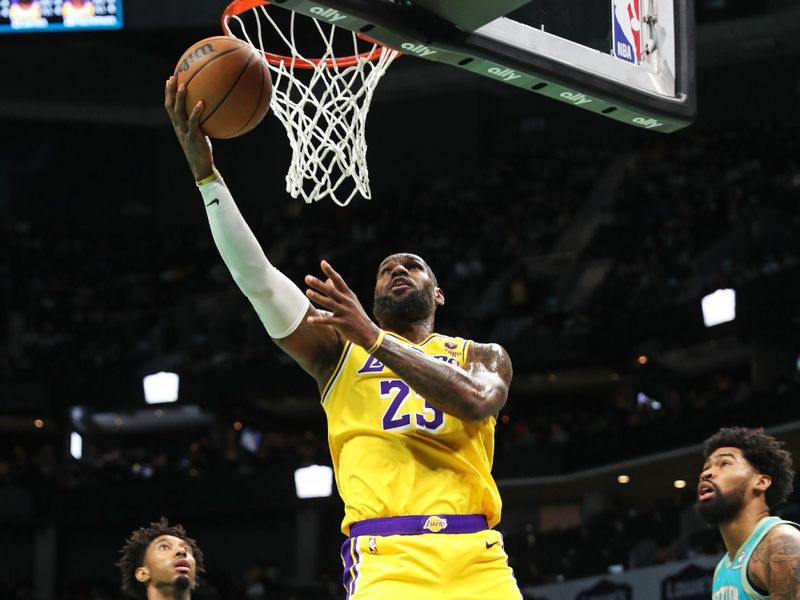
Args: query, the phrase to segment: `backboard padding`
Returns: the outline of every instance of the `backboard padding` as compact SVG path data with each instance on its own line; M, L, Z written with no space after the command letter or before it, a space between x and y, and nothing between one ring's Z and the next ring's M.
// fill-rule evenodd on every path
M414 5L427 11L453 24L466 31L472 31L531 2L530 0L414 0Z
M386 45L409 55L447 64L590 111L608 118L653 131L668 132L679 130L691 123L696 111L695 84L693 0L675 0L675 73L665 66L665 61L651 61L647 64L630 64L616 59L609 53L582 45L506 17L499 17L471 32L420 7L422 3L441 12L446 7L458 6L461 1L477 8L477 0L425 0L415 3L397 3L379 0L273 0L275 4L355 32L361 32ZM506 6L519 6L519 0L503 0ZM647 2L669 2L673 0L643 0Z

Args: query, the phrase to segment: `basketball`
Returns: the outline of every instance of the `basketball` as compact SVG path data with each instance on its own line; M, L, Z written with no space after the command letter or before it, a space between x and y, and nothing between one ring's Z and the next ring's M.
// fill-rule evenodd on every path
M200 125L205 134L212 138L234 138L250 131L262 120L268 109L272 93L272 82L268 66L262 54L242 40L226 36L215 36L201 40L186 50L176 65L175 74L178 85L186 84L185 106L187 117L199 100L204 100L204 106L200 118Z

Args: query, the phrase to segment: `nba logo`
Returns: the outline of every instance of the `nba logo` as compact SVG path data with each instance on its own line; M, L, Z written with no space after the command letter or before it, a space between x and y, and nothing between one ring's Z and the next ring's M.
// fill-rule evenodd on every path
M641 7L640 0L612 0L613 45L612 54L618 59L635 64L639 64L641 55Z

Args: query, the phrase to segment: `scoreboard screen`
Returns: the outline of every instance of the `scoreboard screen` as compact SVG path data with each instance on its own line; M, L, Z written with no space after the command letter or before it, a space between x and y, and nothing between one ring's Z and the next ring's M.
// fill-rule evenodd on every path
M122 28L122 0L0 0L0 33L16 32L22 33L49 31L112 29Z

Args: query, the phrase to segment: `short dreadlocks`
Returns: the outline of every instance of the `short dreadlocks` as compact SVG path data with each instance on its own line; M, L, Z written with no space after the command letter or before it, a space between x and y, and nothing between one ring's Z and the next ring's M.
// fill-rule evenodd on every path
M135 578L135 572L137 568L143 566L145 554L151 542L160 536L167 535L177 537L188 543L190 547L195 560L197 573L204 573L203 555L195 540L189 537L181 525L170 526L168 520L163 517L159 521L150 523L149 527L142 527L133 531L120 552L121 556L117 565L121 571L122 582L121 588L124 593L131 597L146 600L146 586Z
M784 443L765 433L763 428L754 428L733 427L721 429L705 441L703 455L706 460L717 449L723 447L730 447L740 449L744 457L754 468L757 472L770 476L772 481L765 494L766 503L771 510L783 503L793 491L793 480L794 474L791 455L784 447Z

